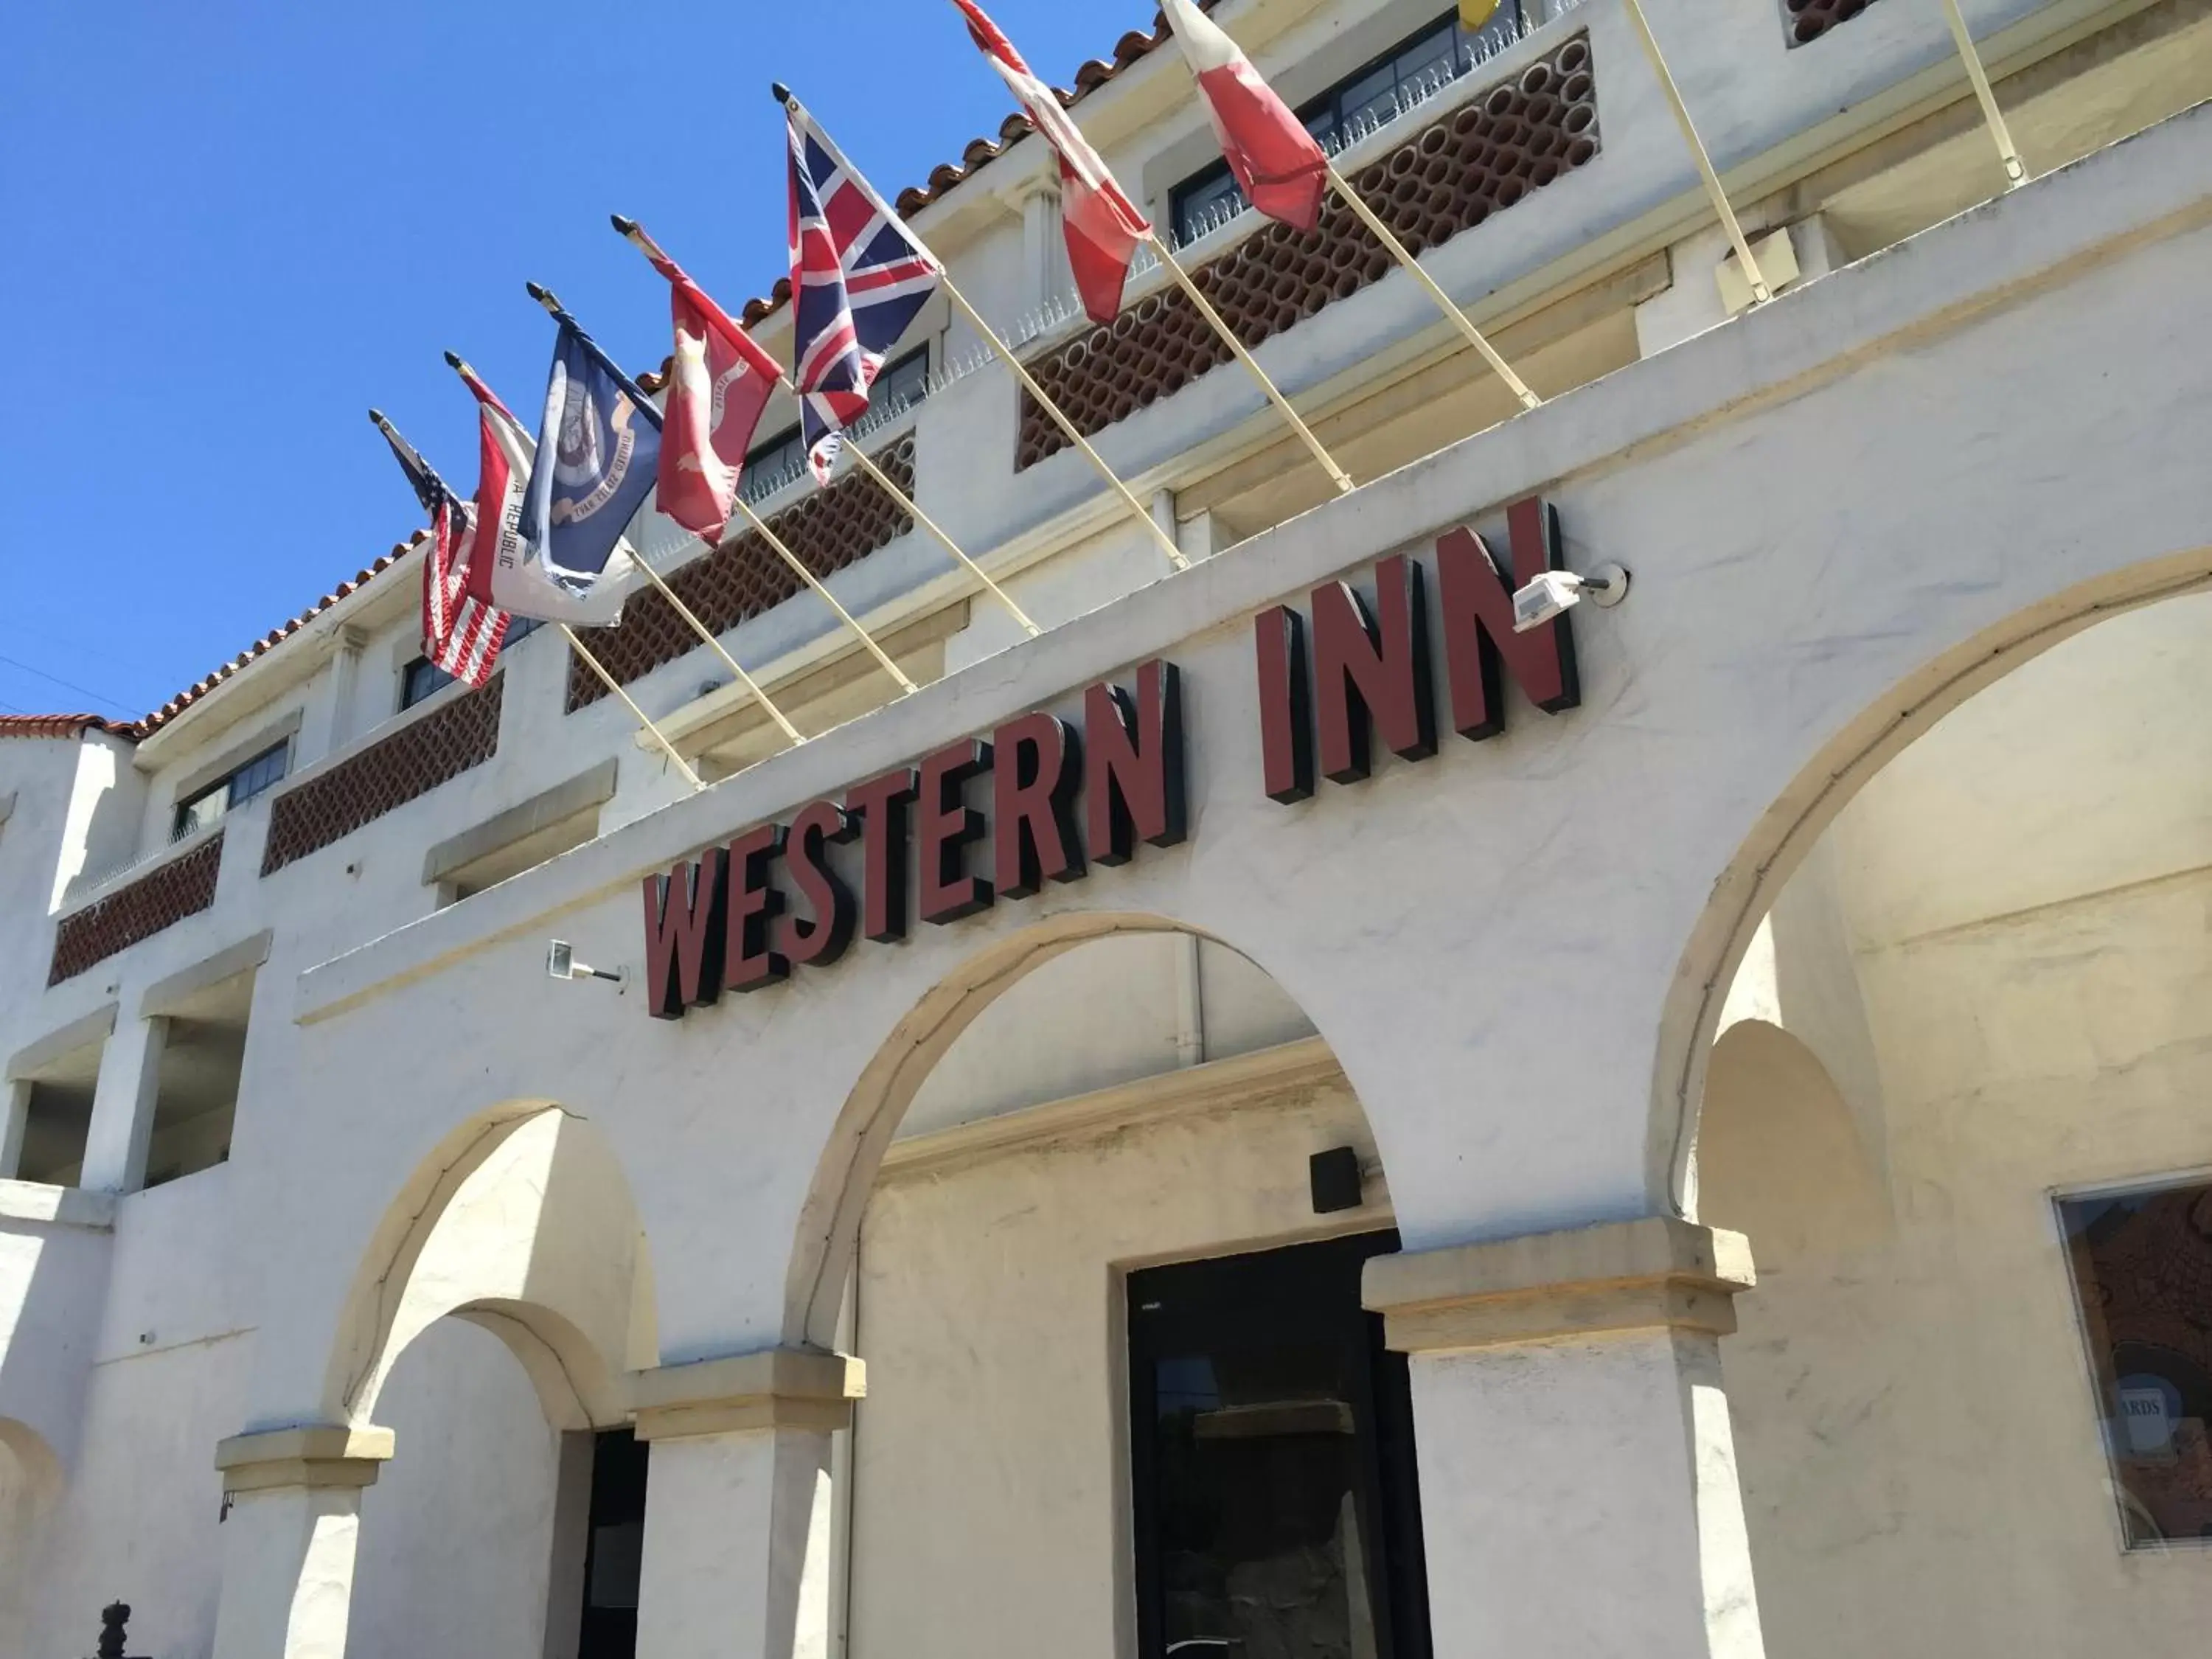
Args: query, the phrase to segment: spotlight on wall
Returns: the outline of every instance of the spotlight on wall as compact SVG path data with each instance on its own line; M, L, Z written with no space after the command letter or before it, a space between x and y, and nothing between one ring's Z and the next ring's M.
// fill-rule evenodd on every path
M568 942L556 939L550 942L547 966L548 975L557 980L574 980L593 979L609 981L620 985L626 983L626 973L623 970L605 970L594 969L575 959L572 945Z
M1618 564L1602 564L1586 575L1565 571L1543 571L1514 593L1515 631L1525 633L1550 622L1586 598L1604 609L1618 605L1626 595L1630 583L1629 572Z

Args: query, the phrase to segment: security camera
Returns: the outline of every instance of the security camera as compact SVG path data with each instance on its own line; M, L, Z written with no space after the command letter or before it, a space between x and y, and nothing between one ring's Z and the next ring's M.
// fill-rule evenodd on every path
M1514 593L1515 632L1527 633L1558 617L1587 597L1604 609L1618 605L1629 590L1630 574L1619 564L1605 564L1586 575L1567 571L1543 571Z
M560 980L599 979L622 984L625 982L626 975L623 970L603 970L594 969L576 960L571 943L557 939L550 942L546 971L550 978Z

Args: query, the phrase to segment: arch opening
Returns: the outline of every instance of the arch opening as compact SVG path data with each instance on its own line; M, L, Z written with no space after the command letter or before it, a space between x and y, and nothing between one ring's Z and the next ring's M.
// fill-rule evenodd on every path
M2212 961L2203 947L2212 903L2212 595L2190 593L2091 620L2069 612L2060 637L1939 703L1875 766L1838 783L1804 846L1765 852L1780 881L1733 951L1680 1161L1679 1196L1700 1219L1747 1232L1760 1276L1723 1351L1761 1612L1771 1644L1817 1658L1898 1645L2049 1651L2053 1632L2125 1629L2148 1650L2195 1640L2183 1598L2146 1590L2130 1552L2212 1540L2212 1432L2192 1332L2212 1328L2212 1143L2199 1104L2212 1085ZM1978 1558L1991 1515L2003 1516L2004 1570Z
M1273 977L1222 940L1152 915L1060 918L977 956L921 1000L868 1066L823 1158L809 1214L815 1255L791 1280L791 1339L859 1352L868 1364L868 1395L830 1452L831 1528L844 1553L827 1638L855 1656L969 1653L1086 1644L1121 1626L1139 1651L1171 1647L1210 1620L1262 1650L1361 1651L1406 1604L1417 1561L1344 1482L1411 1492L1408 1375L1358 1301L1360 1263L1397 1242L1376 1135L1322 1034ZM1175 1552L1151 1516L1202 1501L1246 1515L1196 1585L1169 1584ZM1352 1171L1341 1209L1317 1202L1316 1153Z

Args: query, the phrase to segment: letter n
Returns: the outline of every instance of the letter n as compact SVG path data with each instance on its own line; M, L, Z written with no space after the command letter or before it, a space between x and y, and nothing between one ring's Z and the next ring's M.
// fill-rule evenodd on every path
M1370 775L1371 732L1396 755L1409 760L1425 759L1436 752L1424 587L1420 568L1401 555L1377 564L1376 614L1371 619L1358 596L1346 583L1331 583L1313 593L1315 699L1322 773L1335 782L1350 783Z
M1522 635L1513 630L1513 580L1524 583L1542 570L1564 568L1557 514L1550 506L1532 496L1507 510L1514 569L1509 580L1480 537L1465 527L1449 532L1437 542L1437 570L1453 728L1473 741L1495 736L1504 725L1500 659L1529 700L1547 713L1559 713L1580 704L1578 673L1569 613Z
M1181 843L1188 833L1182 708L1179 669L1173 664L1155 659L1139 667L1137 697L1112 684L1095 684L1085 692L1085 825L1091 858L1112 867L1130 861L1137 837L1160 848Z
M680 1019L688 1007L714 1004L721 991L726 908L726 850L718 848L708 850L697 863L679 862L668 876L647 876L643 882L649 1012L656 1018Z

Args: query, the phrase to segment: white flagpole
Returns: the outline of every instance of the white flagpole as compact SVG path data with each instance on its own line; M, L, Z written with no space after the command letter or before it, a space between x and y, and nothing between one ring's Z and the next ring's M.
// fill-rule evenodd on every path
M1085 435L1039 385L1018 356L966 298L953 281L949 266L925 245L909 225L906 234L936 264L946 296L1012 372L1029 393L1119 495L1136 520L1144 526L1176 570L1188 568L1189 561L1148 509L1103 459ZM893 212L817 123L814 130L835 160L866 191L880 212L889 217ZM772 95L788 111L796 100L781 82L772 85Z
M1348 493L1356 487L1348 474L1339 465L1179 263L1156 230L1146 233L1146 240L1166 270L1237 359L1245 367L1318 462L1330 476L1340 493Z
M918 688L887 653L848 611L809 568L800 561L771 526L739 493L735 497L736 503L753 529L781 559L828 604L846 626L857 635L880 665L909 694Z
M2028 181L2024 162L2015 147L1978 52L1960 9L1958 0L1943 0L1950 28L1999 155L2008 181L2007 191L2019 188Z
M609 690L620 699L645 729L651 733L675 766L695 790L704 787L703 783L679 751L584 644L573 628L566 623L556 623L574 651L587 664Z
M647 561L642 550L633 548L635 565L641 569L677 613L720 658L747 691L763 707L795 746L806 739L720 641L680 599ZM556 297L539 284L528 283L528 292L550 314L560 315L562 309Z
M1397 262L1417 279L1455 325L1508 386L1526 409L1537 408L1542 401L1491 345L1463 309L1438 285L1385 222L1340 173L1333 162L1328 163L1328 177L1333 189L1378 238Z
M1753 303L1763 303L1772 297L1708 154L1698 133L1638 0L1623 0L1638 33L1678 124L1693 155L1709 196L1732 243L1751 289Z

